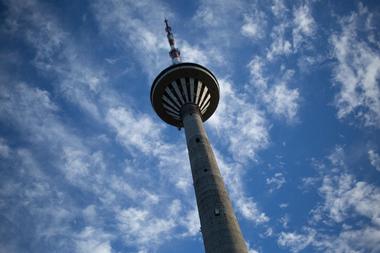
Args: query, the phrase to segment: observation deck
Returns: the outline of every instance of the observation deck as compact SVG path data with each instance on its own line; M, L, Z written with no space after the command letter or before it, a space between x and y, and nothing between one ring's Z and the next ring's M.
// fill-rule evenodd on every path
M192 63L178 63L180 64L175 64L165 69L157 76L153 82L151 89L150 97L153 108L161 119L167 123L176 127L183 127L181 116L181 109L184 104L196 104L199 108L203 122L207 120L216 110L219 100L220 95L219 90L219 85L215 76L206 68L198 64Z

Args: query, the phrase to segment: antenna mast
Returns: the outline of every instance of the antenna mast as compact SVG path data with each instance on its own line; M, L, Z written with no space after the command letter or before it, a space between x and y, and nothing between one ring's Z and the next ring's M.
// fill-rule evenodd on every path
M164 19L166 25L165 30L167 33L168 42L169 42L171 49L169 53L170 56L173 64L177 64L181 62L180 53L180 51L175 46L175 42L173 33L171 32L172 28L169 26L168 21L166 18L165 21Z

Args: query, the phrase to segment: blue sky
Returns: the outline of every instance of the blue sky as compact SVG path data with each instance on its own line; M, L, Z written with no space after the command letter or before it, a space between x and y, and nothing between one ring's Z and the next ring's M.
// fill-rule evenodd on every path
M212 70L219 80L221 100L217 111L205 124L250 252L380 252L380 30L380 5L375 1L168 1L58 1L10 0L0 2L0 252L14 253L35 252L117 253L122 252L202 252L203 248L183 131L164 124L154 113L149 100L150 86L156 74L171 64L164 28L164 17L169 19L184 61L199 63Z

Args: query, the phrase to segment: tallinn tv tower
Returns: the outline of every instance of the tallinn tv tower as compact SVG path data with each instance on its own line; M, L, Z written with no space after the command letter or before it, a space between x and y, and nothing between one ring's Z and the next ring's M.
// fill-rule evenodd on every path
M219 100L219 87L217 79L206 67L193 63L181 63L179 50L175 46L174 37L167 20L165 20L167 36L171 49L169 53L173 64L161 72L155 79L151 88L150 98L154 110L163 121L178 128L184 128L185 132L194 186L204 245L206 253L247 253L248 251L235 215L211 146L204 128L203 124L216 110Z

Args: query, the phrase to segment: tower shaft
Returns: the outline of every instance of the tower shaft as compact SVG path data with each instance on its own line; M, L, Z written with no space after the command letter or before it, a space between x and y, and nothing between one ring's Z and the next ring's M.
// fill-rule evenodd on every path
M181 111L181 116L186 136L189 157L191 166L193 181L196 197L201 225L201 229L206 253L247 253L248 251L226 190L214 154L203 125L200 111L198 105L189 103L182 106Z

